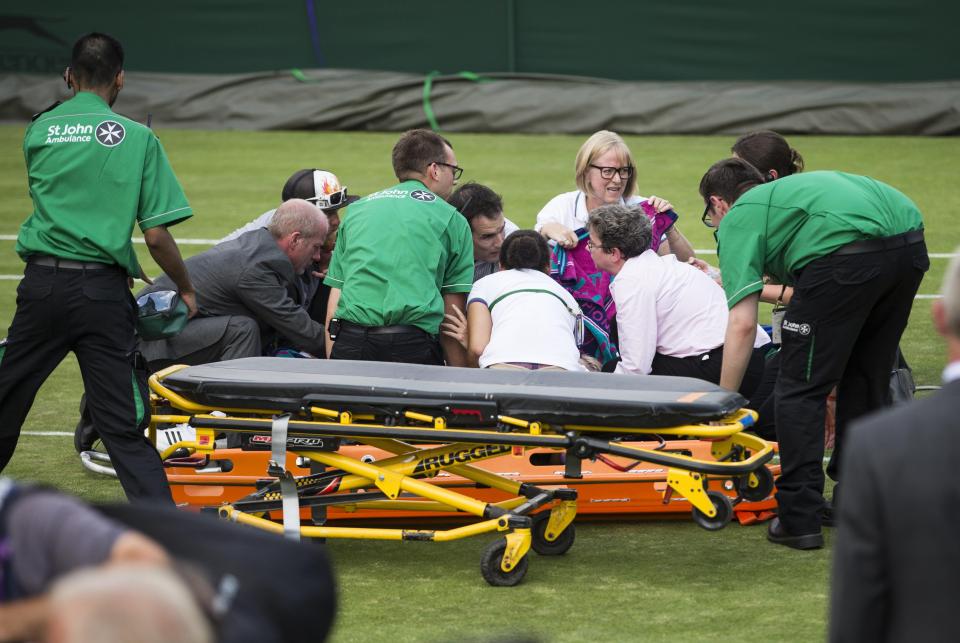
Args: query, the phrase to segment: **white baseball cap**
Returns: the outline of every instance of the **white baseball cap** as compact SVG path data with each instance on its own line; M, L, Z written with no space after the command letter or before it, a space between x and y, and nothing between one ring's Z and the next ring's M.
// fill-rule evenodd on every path
M324 210L338 210L358 200L360 196L348 194L346 186L342 186L337 176L331 172L317 169L304 169L296 172L288 180L282 189L282 201L298 198L304 199L313 203Z

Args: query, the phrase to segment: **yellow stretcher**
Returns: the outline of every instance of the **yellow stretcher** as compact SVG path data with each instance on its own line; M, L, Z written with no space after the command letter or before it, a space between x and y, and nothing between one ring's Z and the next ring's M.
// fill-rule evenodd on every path
M709 478L731 479L740 491L734 501L764 499L773 488L773 476L765 465L773 457L773 446L745 431L756 419L740 396L700 380L569 372L512 372L369 362L251 358L192 367L174 366L151 376L153 412L151 428L187 422L197 431L195 439L171 444L160 456L165 459L185 451L200 456L215 453L217 436L229 434L270 442L271 454L262 487L242 500L218 507L220 516L291 537L445 541L492 532L504 533L483 552L480 572L491 585L516 585L526 573L529 548L543 555L562 555L573 545L577 495L575 489L538 487L477 468L476 463L518 450L548 448L564 452L565 478L579 479L582 462L608 453L668 467L666 495L679 494L690 502L696 522L707 529L721 529L734 515L730 496L708 488ZM301 525L301 509L332 506L372 512L380 510L447 511L476 516L477 522L442 530ZM709 440L713 459L701 459L682 453L624 445L623 441L650 440L652 436ZM491 504L430 481L442 470L509 494L511 499ZM366 444L395 455L367 462L336 452L345 440ZM311 465L312 475L294 477L286 468L288 450ZM269 519L279 512L282 523Z

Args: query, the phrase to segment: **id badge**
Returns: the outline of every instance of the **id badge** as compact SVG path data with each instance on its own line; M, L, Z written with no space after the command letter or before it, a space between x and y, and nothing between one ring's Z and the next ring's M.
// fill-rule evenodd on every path
M786 311L786 307L772 310L771 321L771 327L772 343L779 346L782 342L782 326Z

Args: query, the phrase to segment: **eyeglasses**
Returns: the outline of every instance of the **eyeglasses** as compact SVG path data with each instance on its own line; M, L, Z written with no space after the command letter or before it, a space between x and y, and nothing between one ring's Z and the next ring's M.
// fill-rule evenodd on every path
M704 225L709 228L714 228L711 217L711 210L712 204L708 201L705 207L701 220Z
M608 180L613 178L614 174L618 174L621 179L629 179L633 174L634 170L633 166L613 167L604 167L591 164L590 167L592 167L599 170L602 178Z
M454 180L456 181L460 179L464 171L464 169L458 166L450 164L444 162L436 161L435 164L451 168L453 175Z
M308 198L306 200L314 204L321 209L325 209L338 206L346 200L347 196L347 188L343 187L341 190L325 195Z
M605 249L602 244L598 245L599 244L594 244L593 241L588 238L587 240L586 247L588 251L591 251L595 249Z

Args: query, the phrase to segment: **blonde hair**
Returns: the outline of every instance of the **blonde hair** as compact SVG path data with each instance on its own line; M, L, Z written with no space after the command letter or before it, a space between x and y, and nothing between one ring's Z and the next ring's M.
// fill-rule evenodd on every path
M575 174L577 187L584 193L588 193L587 174L595 160L613 148L618 151L624 163L634 168L632 175L625 182L623 193L625 198L633 195L636 189L636 168L630 151L622 137L612 131L602 130L590 136L583 144L577 154L575 161Z

